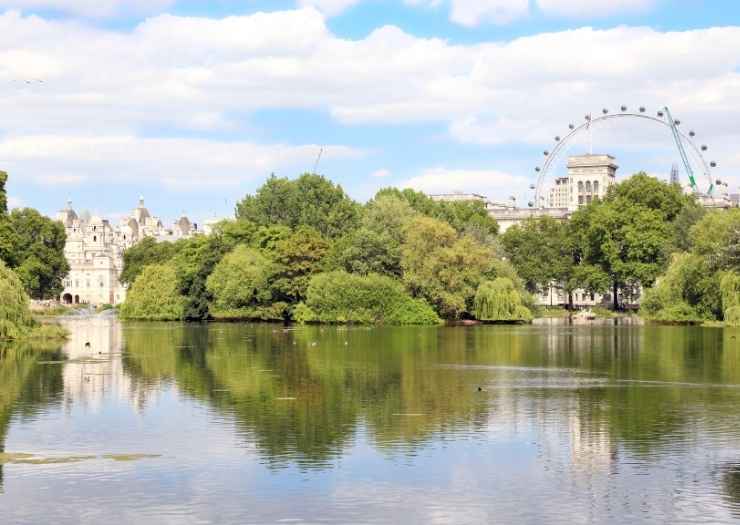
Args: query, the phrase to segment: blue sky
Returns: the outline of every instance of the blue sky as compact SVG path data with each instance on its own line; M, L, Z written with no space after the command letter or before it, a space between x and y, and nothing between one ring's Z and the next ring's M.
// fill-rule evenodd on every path
M320 149L324 151L318 170L363 201L384 185L407 186L431 192L467 191L526 204L543 151L554 148L554 135L565 135L569 122L581 123L585 113L644 105L650 114L667 104L681 121L683 131L695 130L697 145L708 144L707 158L720 164L711 176L726 181L734 193L740 180L740 97L740 4L731 1L653 0L103 0L0 0L0 168L10 172L9 192L14 206L33 206L51 215L70 197L76 206L114 219L133 207L142 194L152 211L169 220L184 212L198 220L229 215L236 201L259 186L270 173L291 177L312 169ZM593 149L617 156L621 177L642 169L664 179L679 159L667 128L650 122L620 119L593 128ZM585 153L589 144L585 132L555 161L552 176L563 172L567 153Z

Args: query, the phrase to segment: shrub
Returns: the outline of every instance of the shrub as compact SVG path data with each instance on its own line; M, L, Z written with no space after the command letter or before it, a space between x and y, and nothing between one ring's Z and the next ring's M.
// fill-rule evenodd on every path
M126 302L120 307L120 314L123 319L158 320L181 320L184 314L185 300L179 293L178 281L175 268L170 264L153 264L145 267L141 274L137 277L127 295Z
M310 281L305 302L297 306L294 312L294 318L299 322L359 323L364 324L384 323L391 324L439 324L440 319L426 302L412 299L405 291L400 283L388 277L375 274L364 276L350 274L343 271L335 271L315 275Z
M474 302L474 312L478 320L500 322L532 322L532 312L523 305L522 297L511 280L505 277L499 277L492 281L484 281L478 288Z

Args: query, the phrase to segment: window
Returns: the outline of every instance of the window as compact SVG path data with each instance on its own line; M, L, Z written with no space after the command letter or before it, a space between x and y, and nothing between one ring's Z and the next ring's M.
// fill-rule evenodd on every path
M585 185L586 189L586 192L591 193L592 191L591 182L589 181L587 181Z
M590 204L592 201L592 194L591 196L590 194L586 196L586 202Z
M93 238L93 242L97 242L97 236L94 236Z
M583 183L584 182L580 181L578 183L578 191L579 193L583 193L584 187Z
M593 192L596 194L600 193L599 192L599 185L598 181L594 181L593 184Z
M579 195L578 198L578 204L580 205L584 203L584 199L583 195Z

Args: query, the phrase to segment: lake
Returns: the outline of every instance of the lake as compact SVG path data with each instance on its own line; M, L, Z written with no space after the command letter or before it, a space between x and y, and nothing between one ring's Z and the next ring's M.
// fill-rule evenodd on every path
M532 523L727 523L740 521L740 330L696 327L539 325L420 328L300 327L260 324L130 324L104 316L65 321L73 336L63 348L42 352L8 346L0 353L0 524L14 524L388 523L423 524Z

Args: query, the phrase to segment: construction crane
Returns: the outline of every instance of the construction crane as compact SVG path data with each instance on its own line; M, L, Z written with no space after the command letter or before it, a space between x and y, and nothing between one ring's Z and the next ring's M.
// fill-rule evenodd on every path
M699 192L694 173L688 158L678 127L679 122L673 119L672 115L668 107L664 107L665 116L673 135L677 148L679 152L692 189L695 193ZM706 194L711 195L715 186L711 183Z

